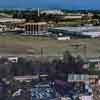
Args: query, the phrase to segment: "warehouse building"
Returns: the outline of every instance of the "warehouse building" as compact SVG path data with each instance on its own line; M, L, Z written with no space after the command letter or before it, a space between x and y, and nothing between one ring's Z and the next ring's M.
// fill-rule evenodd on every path
M33 22L31 23L25 23L24 26L25 31L24 35L45 35L48 31L48 26L46 22Z
M3 17L5 18L0 18L0 32L15 32L19 30L21 30L23 29L19 29L17 26L19 25L17 24L25 23L25 19L19 19L11 18L7 18Z
M50 15L48 14L57 15L64 15L64 12L60 10L44 10L39 13L44 14Z
M64 35L70 36L83 37L88 37L95 38L100 37L100 26L82 26L74 27L66 26L68 27L63 27L49 28L48 31L54 33L55 33L59 35L59 32L61 34L62 33Z

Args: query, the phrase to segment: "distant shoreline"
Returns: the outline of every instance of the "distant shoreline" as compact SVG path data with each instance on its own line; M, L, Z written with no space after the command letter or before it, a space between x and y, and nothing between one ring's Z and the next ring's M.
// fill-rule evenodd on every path
M100 13L100 9L70 9L56 8L39 8L41 11L44 10L59 10L70 13L77 13L82 12L80 13L85 12L89 12L93 13L97 12L95 13ZM38 8L4 8L0 8L0 11L5 11L3 12L8 11L31 11L38 10Z

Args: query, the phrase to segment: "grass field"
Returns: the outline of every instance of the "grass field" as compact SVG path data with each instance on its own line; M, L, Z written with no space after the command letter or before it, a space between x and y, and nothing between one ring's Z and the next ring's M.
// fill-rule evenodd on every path
M61 55L65 50L69 50L71 53L76 54L84 55L84 50L83 46L86 45L87 45L86 52L87 52L87 56L94 56L99 57L100 53L100 39L74 39L63 41L54 40L46 37L40 37L26 36L10 35L1 35L0 38L0 54L34 54L32 55L37 54L38 56L41 52L41 47L42 49L44 54L47 55ZM76 47L72 45L76 44L74 45L79 44L83 44L79 47Z

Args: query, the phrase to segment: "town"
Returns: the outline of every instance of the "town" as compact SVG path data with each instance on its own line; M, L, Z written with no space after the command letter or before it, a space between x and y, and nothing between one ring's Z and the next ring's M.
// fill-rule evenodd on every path
M0 100L58 100L99 100L100 98L100 58L100 11L92 11L82 10L78 11L64 10L60 10L56 9L52 10L47 9L45 10L39 8L37 9L12 10L10 9L4 10L0 10Z

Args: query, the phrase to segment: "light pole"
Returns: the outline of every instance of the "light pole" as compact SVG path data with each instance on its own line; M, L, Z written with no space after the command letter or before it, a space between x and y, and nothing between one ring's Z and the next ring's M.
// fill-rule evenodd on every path
M84 58L87 59L87 45L85 44L84 43L83 48Z

